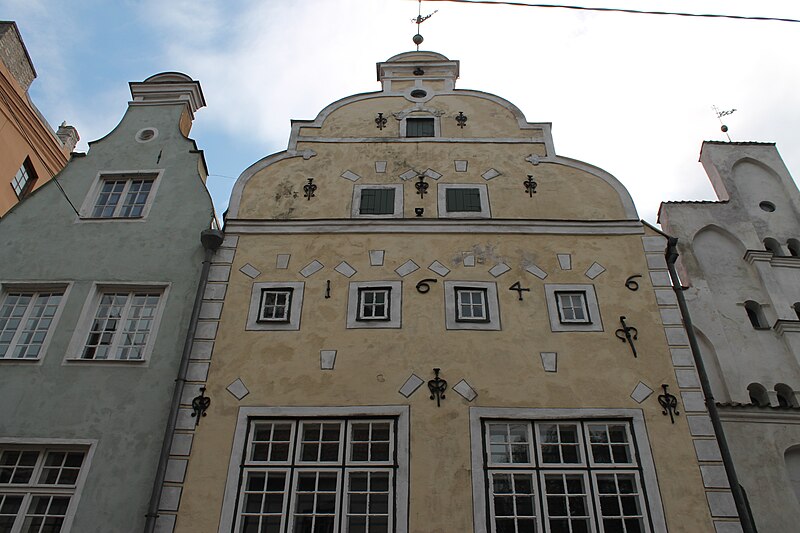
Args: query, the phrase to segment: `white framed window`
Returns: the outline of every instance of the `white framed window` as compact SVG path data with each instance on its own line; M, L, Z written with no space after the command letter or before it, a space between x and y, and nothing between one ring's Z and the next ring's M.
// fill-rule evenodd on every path
M586 324L591 323L591 319L588 310L585 291L556 291L555 293L559 315L559 319L562 324L567 323L573 323Z
M18 199L21 199L28 195L32 190L37 180L37 176L29 157L27 157L11 181L11 185Z
M299 330L304 291L304 282L259 282L253 284L246 326L245 330L264 331Z
M423 109L421 110L413 108L399 114L399 134L401 138L413 138L420 139L441 137L441 112L430 109ZM412 112L417 114L411 115Z
M438 214L440 218L491 218L487 184L451 184L439 183L437 187Z
M476 533L519 531L617 533L648 533L666 530L652 457L646 436L643 413L632 409L582 409L470 408L470 428L472 443L474 519ZM509 442L518 447L515 461L510 451Z
M93 219L97 220L112 219L141 219L147 216L152 205L160 179L161 170L152 171L126 171L100 172L95 181L80 210L82 219Z
M545 293L551 330L555 332L568 331L603 331L603 327L594 286L590 284L545 284Z
M496 282L451 281L444 281L446 330L501 330Z
M402 281L370 281L368 282L350 282L348 293L347 328L351 329L366 328L401 328L402 292Z
M63 309L63 305L69 285L64 284L49 286L14 284L3 284L0 293L0 361L36 361L42 358Z
M0 443L0 531L11 533L36 533L68 531L75 513L78 496L85 480L91 454L90 445L33 445L10 443Z
M456 320L460 322L489 322L489 314L487 298L487 290L482 288L475 288L455 287L456 305Z
M144 362L148 360L155 343L168 291L168 284L148 285L115 284L95 283L88 297L66 355L66 361L99 362Z
M352 218L403 218L403 184L397 184L387 185L358 184L354 185L351 214Z
M247 532L251 531L356 533L362 532L407 533L408 469L408 407L324 408L254 408L240 409L231 462L224 503L220 531ZM283 416L268 416L279 413Z
M391 288L385 288L381 287L369 288L359 288L358 320L390 320L391 294Z
M284 288L266 288L261 290L261 300L258 320L261 322L287 322L290 320L291 300L293 288L288 287Z

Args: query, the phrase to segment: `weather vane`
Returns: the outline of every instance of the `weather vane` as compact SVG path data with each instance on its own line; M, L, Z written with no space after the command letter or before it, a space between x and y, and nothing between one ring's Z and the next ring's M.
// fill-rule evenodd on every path
M419 46L424 40L421 34L419 28L421 23L425 21L439 11L436 10L429 14L425 16L421 16L421 8L422 0L419 0L419 5L418 16L410 20L417 25L417 34L413 36L413 41L416 45L418 51L419 50Z
M720 111L716 105L712 106L712 107L721 125L721 130L727 137L729 142L731 142L731 139L727 132L728 132L729 127L722 122L722 117L730 115L737 111L736 109L733 109L725 111Z

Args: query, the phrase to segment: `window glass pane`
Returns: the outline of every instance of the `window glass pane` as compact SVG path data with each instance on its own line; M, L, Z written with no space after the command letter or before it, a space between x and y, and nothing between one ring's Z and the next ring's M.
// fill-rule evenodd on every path
M602 519L606 531L639 532L644 532L644 517L641 504L641 496L635 474L629 473L595 474Z
M242 500L242 530L247 531L251 530L261 532L279 532L287 496L287 475L285 471L250 471L246 473L245 487Z
M539 434L541 455L543 464L579 464L583 462L580 449L579 428L577 424L571 423L564 424L546 423L541 423L537 424Z
M350 461L355 462L385 462L390 460L390 424L387 422L351 422L350 445Z
M389 472L351 472L348 477L347 496L347 512L348 531L381 532L388 531L389 513L389 506L391 499L390 489L391 485Z
M433 137L435 133L434 120L433 118L406 118L406 137Z
M340 455L342 426L340 422L326 422L322 423L302 422L301 429L300 460L304 462L335 462L339 460Z
M493 423L488 426L491 462L498 464L502 464L506 463L513 464L526 464L531 463L529 433L528 424L502 423Z
M545 502L548 520L552 532L562 531L567 532L582 532L589 531L591 516L588 497L589 493L585 476L580 474L553 473L555 474L545 474L544 479Z
M536 521L535 480L533 473L514 473L490 472L490 506L495 532L510 531L515 533L519 531L536 531L535 527Z
M126 184L126 180L103 180L100 192L97 199L92 213L92 217L99 218L104 218L113 217L117 206L119 202Z
M293 517L295 532L322 533L333 532L337 508L338 472L324 472L300 471L297 475L297 482L294 500Z
M592 458L595 463L606 464L630 464L634 463L633 456L628 436L627 425L621 424L588 424L587 427L589 434L591 448Z
M291 433L292 425L288 423L260 423L254 427L251 448L251 461L258 462L285 462L289 459L289 455L291 443Z
M260 320L271 321L288 321L290 316L291 296L292 291L287 289L268 289L262 291L262 304Z
M140 292L125 293L117 292L108 292L101 295L81 357L87 359L99 359L141 360L144 356L144 351L150 336L160 298L160 293Z
M39 451L17 450L4 450L0 456L0 483L7 484L25 484L29 483L39 456Z
M488 312L486 304L486 291L481 289L472 290L470 289L456 289L457 307L457 319L462 320L486 321L488 318Z
M389 319L389 309L390 289L359 289L360 300L359 319Z
M361 200L359 210L360 214L382 215L387 214L394 214L395 189L373 188L375 189L361 189Z
M119 214L120 217L140 217L144 209L148 197L152 188L154 180L131 180L128 189L125 199Z
M447 188L445 197L446 203L446 210L449 212L481 212L480 190L477 188Z
M585 292L579 292L569 293L567 292L559 292L555 294L557 295L559 312L561 322L589 322L589 319L587 310Z

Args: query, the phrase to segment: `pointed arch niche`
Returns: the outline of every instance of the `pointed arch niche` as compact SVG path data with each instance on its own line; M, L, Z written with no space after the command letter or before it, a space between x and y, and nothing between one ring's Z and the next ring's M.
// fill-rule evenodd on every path
M722 370L718 355L713 345L706 335L698 328L694 327L695 336L701 351L702 358L713 394L717 402L725 403L731 401L731 399L728 387L723 378L724 374Z
M795 495L800 504L800 445L794 445L787 449L784 455L784 459L787 471L787 474Z

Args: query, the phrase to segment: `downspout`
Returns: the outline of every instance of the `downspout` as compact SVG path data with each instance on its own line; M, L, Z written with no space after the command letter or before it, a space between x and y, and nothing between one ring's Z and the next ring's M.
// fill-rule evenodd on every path
M176 380L167 423L158 464L147 513L144 531L148 533L154 533L158 516L158 512L172 441L176 426L181 398L183 394L193 341L206 284L208 277L212 257L223 241L223 233L216 229L207 229L202 231L200 239L204 250L204 258L191 315L189 326L187 330L178 373Z
M673 287L683 319L693 357L698 374L706 405L717 439L723 463L737 510L741 526L744 533L757 533L744 492L738 480L715 400L711 388L707 373L702 359L689 312L675 267L675 262L678 257L677 245L678 239L673 237L669 237L666 253L666 259Z

